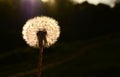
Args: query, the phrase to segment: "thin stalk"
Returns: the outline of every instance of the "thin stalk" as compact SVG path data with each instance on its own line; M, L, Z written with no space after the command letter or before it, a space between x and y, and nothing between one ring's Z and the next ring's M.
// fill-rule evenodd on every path
M42 60L42 55L43 49L43 45L40 45L39 53L38 66L38 77L41 77L41 72Z
M41 77L41 72L42 60L43 47L43 41L46 42L46 31L39 31L37 34L39 45L40 50L39 51L39 57L38 61L39 59L38 64L38 77Z

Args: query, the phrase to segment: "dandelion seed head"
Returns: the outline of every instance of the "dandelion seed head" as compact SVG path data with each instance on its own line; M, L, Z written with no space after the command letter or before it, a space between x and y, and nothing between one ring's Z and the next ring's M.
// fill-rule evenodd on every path
M49 46L54 44L57 40L60 34L60 28L57 21L55 19L45 16L41 16L39 17L35 17L31 19L29 19L23 27L23 31L22 32L23 38L26 42L28 44L33 47L38 48L39 48L39 41L37 35L38 32L41 31L46 31L47 35L46 33L46 41L48 42L44 42L43 40L43 46L45 47L49 47Z

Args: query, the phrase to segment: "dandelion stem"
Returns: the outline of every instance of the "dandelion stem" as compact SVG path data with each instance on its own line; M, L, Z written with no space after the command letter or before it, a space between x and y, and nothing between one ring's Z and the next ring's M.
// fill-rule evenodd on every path
M41 72L42 60L43 47L43 41L45 44L46 36L46 31L39 31L37 34L38 39L39 43L38 41L39 45L39 49L40 47L39 54L39 58L38 61L39 59L38 64L38 77L42 76L41 75Z
M38 61L39 59L38 64L38 77L41 77L41 70L42 62L42 58L43 46L41 44L39 52L39 57Z

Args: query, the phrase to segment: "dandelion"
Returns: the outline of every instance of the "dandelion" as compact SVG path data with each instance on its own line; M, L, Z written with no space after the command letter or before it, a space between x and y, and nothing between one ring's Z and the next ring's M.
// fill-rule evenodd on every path
M37 33L40 31L46 31L46 37L45 35L46 39L46 43L45 41L43 41L43 45L44 47L48 47L56 42L58 37L59 37L60 33L60 27L58 26L58 22L54 19L49 17L43 16L39 17L36 17L31 19L27 21L23 28L22 35L23 33L23 38L26 42L28 44L33 47L38 48L39 48L39 41L37 37Z
M23 27L23 31L22 32L23 38L26 42L26 43L32 47L37 48L41 49L40 50L39 56L38 71L38 77L40 77L40 73L41 69L40 69L42 61L42 57L43 47L49 47L49 46L54 44L57 40L60 34L60 28L57 21L54 19L46 16L42 16L40 17L35 17L31 19L29 19Z

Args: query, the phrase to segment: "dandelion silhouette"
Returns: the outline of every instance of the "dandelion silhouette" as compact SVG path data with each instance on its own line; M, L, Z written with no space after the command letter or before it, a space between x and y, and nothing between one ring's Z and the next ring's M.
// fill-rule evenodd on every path
M42 60L42 56L43 48L45 47L49 47L49 46L54 44L57 40L60 34L60 28L57 21L54 19L46 16L43 16L39 17L35 17L31 19L29 19L23 27L23 32L22 30L23 38L26 42L27 44L35 48L39 48L40 50L39 55L38 70L38 77L40 77L41 69Z

